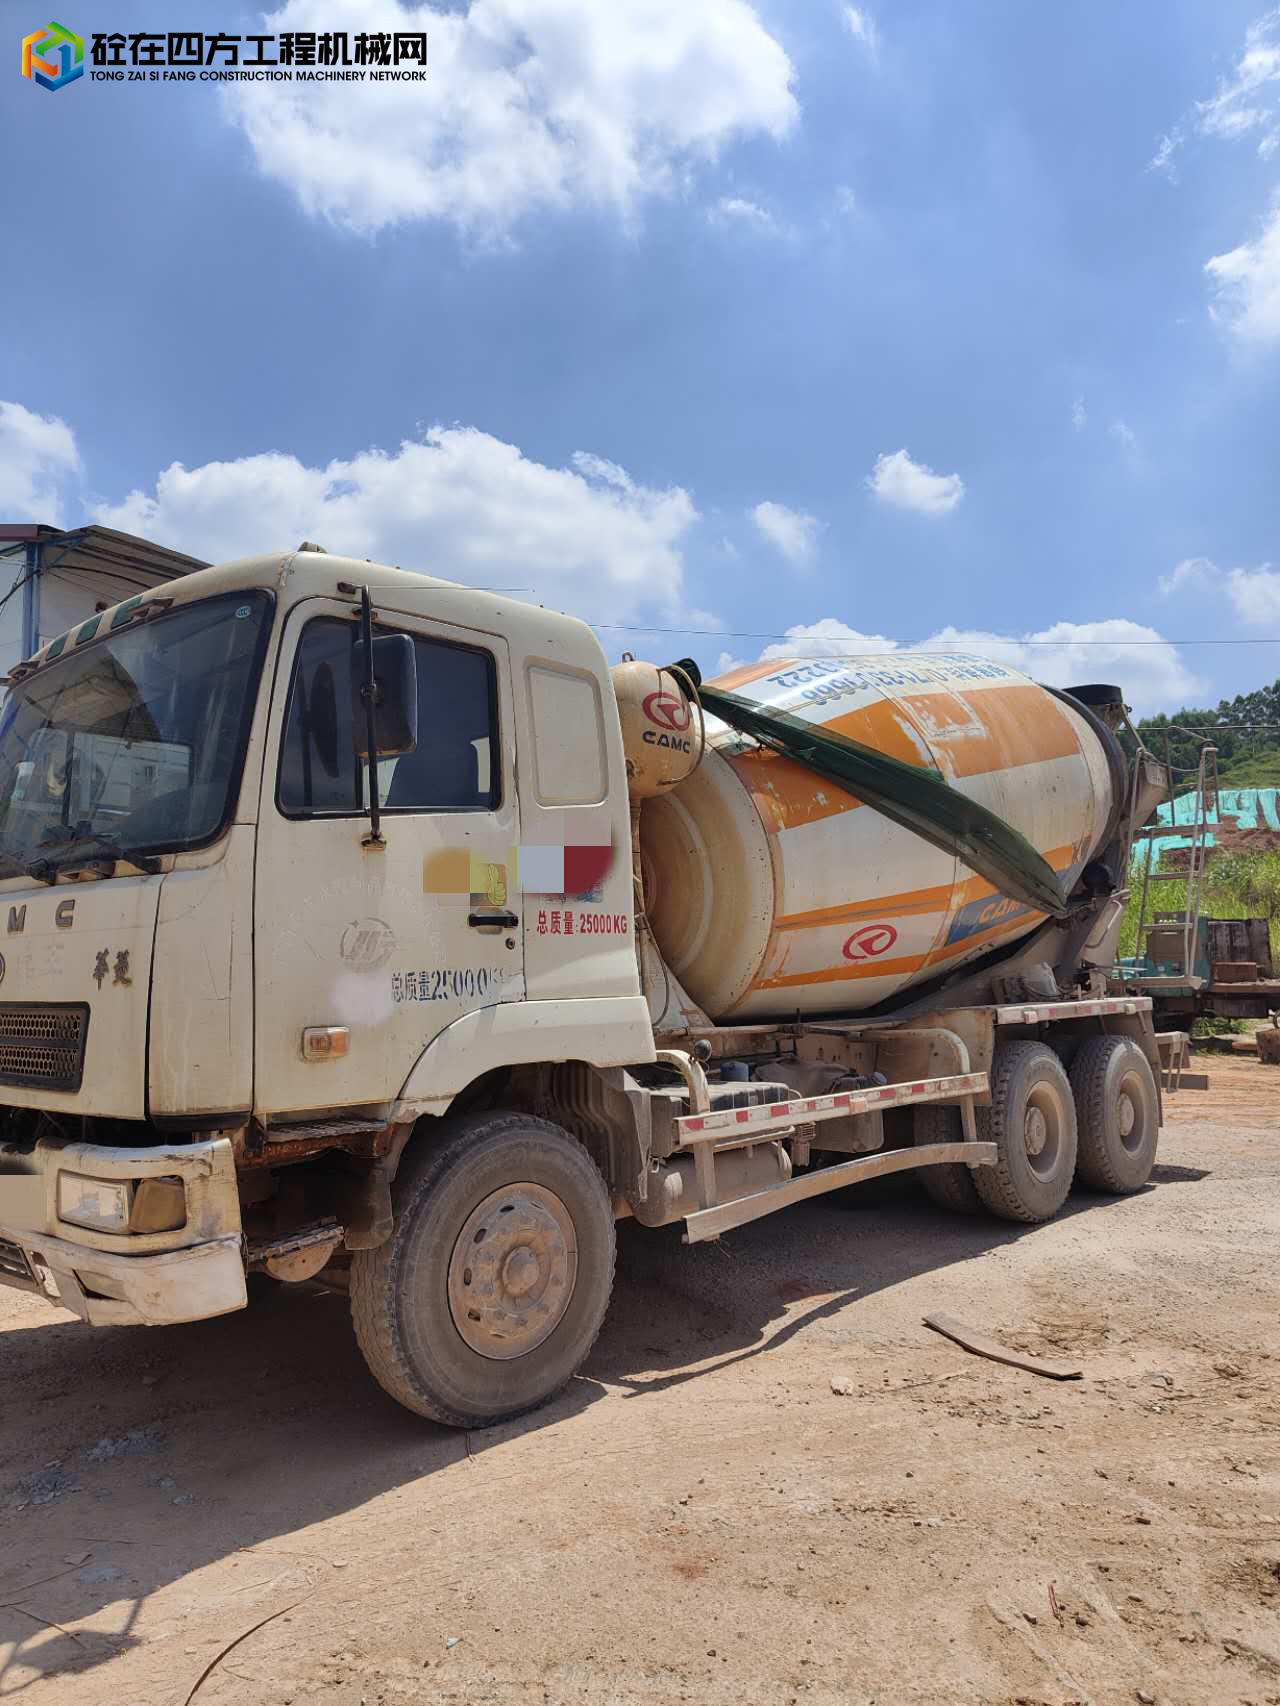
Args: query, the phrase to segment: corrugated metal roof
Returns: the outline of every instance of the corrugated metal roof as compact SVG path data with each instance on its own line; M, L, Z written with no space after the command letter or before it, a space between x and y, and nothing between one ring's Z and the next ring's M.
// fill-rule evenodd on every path
M0 524L0 544L37 541L41 546L41 570L59 568L70 571L110 571L118 574L141 573L150 585L207 567L207 562L139 537L95 524L65 530L42 524Z

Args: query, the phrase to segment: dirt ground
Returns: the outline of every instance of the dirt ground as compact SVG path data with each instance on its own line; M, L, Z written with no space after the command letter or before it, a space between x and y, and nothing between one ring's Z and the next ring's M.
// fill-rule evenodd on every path
M907 1180L800 1207L695 1249L623 1226L615 1308L587 1370L553 1406L518 1423L463 1437L403 1414L372 1385L356 1355L343 1300L310 1287L277 1288L239 1316L171 1329L92 1331L32 1298L0 1291L0 1695L46 1706L183 1706L208 1664L238 1638L199 1687L198 1702L387 1706L408 1702L752 1702L817 1706L827 1702L1280 1702L1280 1069L1210 1056L1211 1092L1184 1092L1170 1111L1152 1187L1130 1200L1074 1197L1058 1220L1038 1229L945 1217ZM921 1325L938 1308L1028 1351L1079 1358L1085 1378L1059 1384L975 1358Z

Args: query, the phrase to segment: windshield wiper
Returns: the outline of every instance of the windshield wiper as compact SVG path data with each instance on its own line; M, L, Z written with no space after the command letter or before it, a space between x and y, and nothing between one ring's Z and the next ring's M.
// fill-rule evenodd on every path
M3 863L0 875L18 874L22 873L47 884L52 884L56 879L56 872L49 860L42 858L33 859L8 850L0 849L0 859ZM11 871L6 867L12 867Z
M50 880L57 872L96 862L95 857L128 862L144 872L154 874L161 870L161 862L157 857L123 846L118 837L107 833L91 833L70 836L62 844L63 849L57 856L40 858L30 862L26 868L30 874L42 880ZM79 849L90 849L94 851L83 852Z

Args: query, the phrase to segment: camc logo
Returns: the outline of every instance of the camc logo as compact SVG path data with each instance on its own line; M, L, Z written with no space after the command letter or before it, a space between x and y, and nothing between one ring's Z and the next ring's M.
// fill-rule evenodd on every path
M642 703L645 714L655 724L670 731L681 732L690 724L691 708L689 703L680 696L660 690L647 694Z
M81 77L84 71L84 44L81 38L55 21L51 21L48 25L22 39L22 74L47 89L56 90Z
M862 926L851 934L845 942L842 952L846 959L855 963L882 955L897 941L898 933L893 925L886 923L877 923Z

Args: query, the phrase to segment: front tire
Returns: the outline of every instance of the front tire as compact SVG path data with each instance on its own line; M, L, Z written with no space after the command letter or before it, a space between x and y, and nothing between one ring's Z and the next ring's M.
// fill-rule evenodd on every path
M1030 1223L1044 1222L1057 1213L1070 1191L1077 1160L1077 1120L1071 1084L1056 1054L1042 1043L1015 1041L998 1045L992 1062L990 1107L977 1109L978 1136L997 1145L996 1163L973 1170L973 1186L988 1208L1002 1218Z
M552 1397L582 1365L600 1331L612 1291L615 1255L614 1218L605 1182L585 1149L559 1126L525 1114L489 1112L449 1121L447 1132L408 1151L394 1186L395 1227L390 1241L377 1249L353 1253L350 1302L357 1341L373 1376L400 1404L432 1420L456 1427L485 1426L534 1408Z
M919 1167L917 1175L925 1191L935 1205L949 1212L970 1215L981 1214L984 1205L974 1183L974 1172L965 1163L943 1163ZM914 1109L913 1141L916 1146L963 1141L963 1132L959 1108L944 1104L921 1104Z
M1075 1097L1079 1126L1078 1177L1083 1184L1105 1194L1133 1194L1147 1183L1154 1163L1159 1136L1158 1097L1150 1063L1140 1047L1128 1037L1099 1036L1088 1039L1080 1048L1072 1064L1070 1078Z

